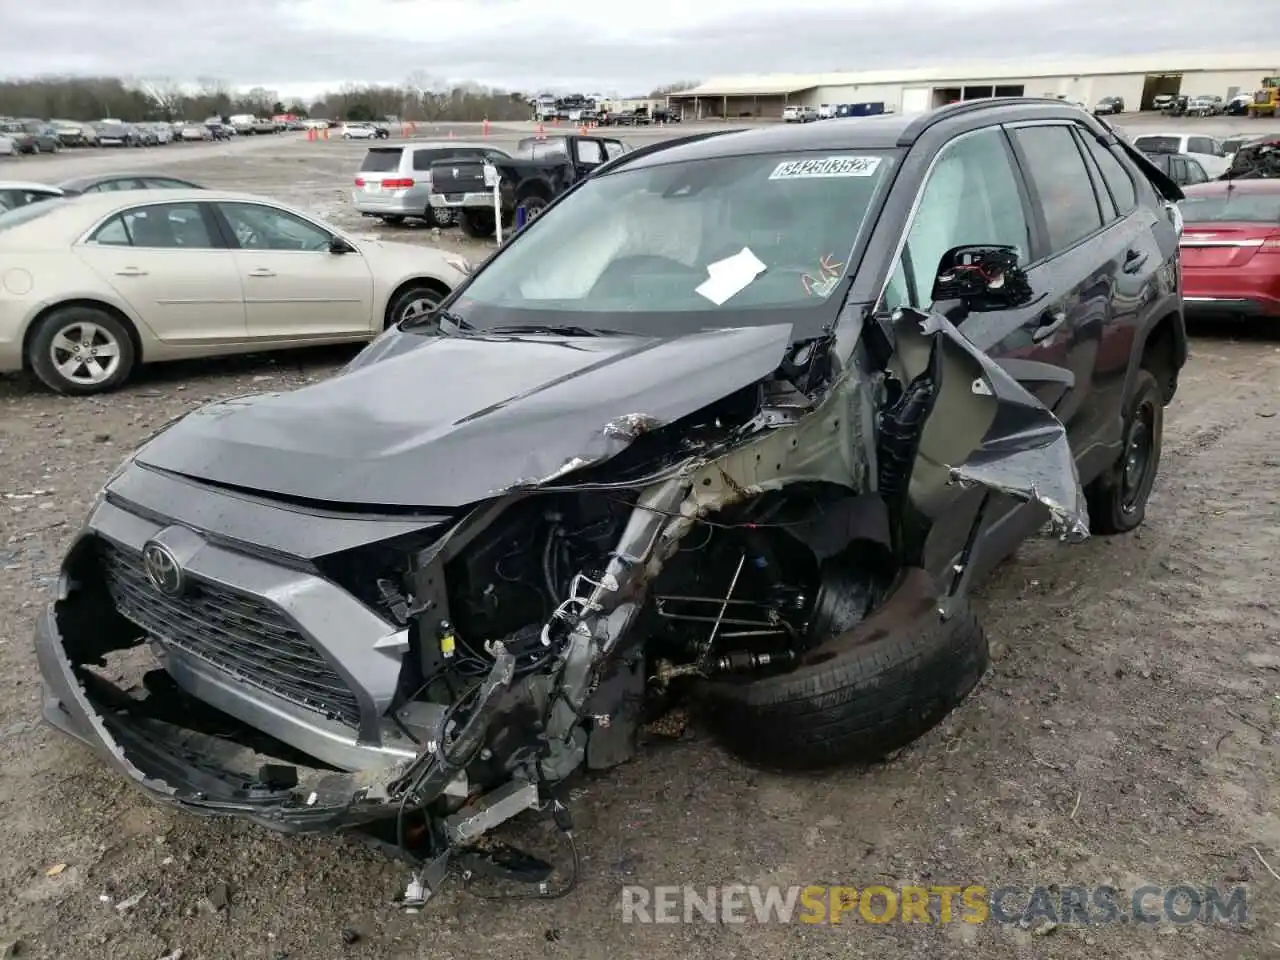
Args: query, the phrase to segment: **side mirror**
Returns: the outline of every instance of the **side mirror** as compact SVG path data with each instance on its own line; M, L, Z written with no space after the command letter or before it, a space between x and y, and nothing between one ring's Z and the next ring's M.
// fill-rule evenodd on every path
M340 237L335 236L331 238L328 249L330 253L336 255L356 252L354 247L347 241Z
M1033 301L1033 294L1025 271L1019 265L1019 249L1005 245L966 245L949 249L940 260L932 292L933 303L958 302L968 312L996 311L1024 306Z

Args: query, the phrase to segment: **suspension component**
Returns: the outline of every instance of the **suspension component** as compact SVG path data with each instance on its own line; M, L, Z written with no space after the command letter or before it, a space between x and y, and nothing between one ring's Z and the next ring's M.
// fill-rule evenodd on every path
M786 665L797 659L794 651L786 650L769 653L754 653L746 651L737 651L710 659L704 666L697 663L675 664L667 660L659 660L656 665L655 679L664 687L678 677L697 675L707 677L723 674L748 672L770 666Z

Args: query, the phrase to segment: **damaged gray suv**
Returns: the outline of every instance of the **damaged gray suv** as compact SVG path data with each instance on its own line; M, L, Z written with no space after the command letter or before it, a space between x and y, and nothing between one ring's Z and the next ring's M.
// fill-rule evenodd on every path
M894 116L688 138L620 156L560 198L478 270L434 315L389 329L337 376L299 390L218 402L180 418L140 447L109 478L68 556L36 637L48 721L94 748L150 794L193 812L231 814L291 832L356 826L383 838L418 867L409 899L424 900L454 864L492 864L489 829L531 808L568 816L556 786L579 769L609 769L633 756L641 726L671 704L686 704L732 752L770 768L813 768L882 756L927 732L974 687L988 665L987 640L966 598L970 584L1031 535L1049 530L1064 540L1129 531L1141 523L1159 462L1162 418L1187 355L1178 260L1178 187L1095 118L1062 102L1021 99L961 103L917 117ZM525 859L496 873L545 883L551 868ZM115 658L135 664L136 684L113 683Z

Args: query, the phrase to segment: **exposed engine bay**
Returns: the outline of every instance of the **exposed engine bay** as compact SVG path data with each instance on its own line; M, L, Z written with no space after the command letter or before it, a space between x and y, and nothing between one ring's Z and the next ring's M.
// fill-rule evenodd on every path
M678 703L702 710L768 764L808 766L884 752L928 729L968 689L985 666L985 642L964 606L976 542L996 499L1034 508L1038 522L1065 539L1087 536L1087 516L1065 431L1053 414L939 315L907 313L870 325L843 351L831 339L791 345L774 371L676 419L661 422L642 410L603 424L609 451L505 490L427 530L276 568L269 550L201 571L193 587L163 579L208 546L185 527L166 540L125 509L126 481L111 485L81 549L73 549L46 633L60 642L37 644L44 673L77 677L60 699L89 717L92 732L137 782L190 809L245 815L285 829L368 828L416 866L405 903L420 906L452 866L533 884L549 896L550 865L508 850L499 857L486 833L526 810L548 811L573 844L568 811L555 787L580 769L608 769L633 757L642 725ZM276 631L320 635L292 602L320 575L393 629L357 662L344 635L325 648L341 672L313 671L309 687L289 686L284 692L379 754L378 764L316 762L278 707L245 706L210 664L250 685L270 678L278 663L261 655L230 668L234 633L267 615L234 589L215 611L212 586L232 583L248 569L278 585L263 594L288 615ZM105 653L150 642L165 669L148 681L152 709L129 699L94 672ZM927 556L936 519L974 487L967 537L938 565ZM852 649L873 651L906 635L892 670L915 670L928 656L935 679L839 670ZM146 573L98 575L104 543L122 543L136 537ZM882 721L868 720L859 696L905 683L919 695ZM397 677L388 701L337 697L348 684L390 671ZM203 701L245 721L200 728L193 718ZM839 679L848 707L796 691ZM89 728L67 721L69 732L88 740ZM181 631L213 638L199 649ZM808 736L805 723L838 733ZM939 639L926 651L914 637Z

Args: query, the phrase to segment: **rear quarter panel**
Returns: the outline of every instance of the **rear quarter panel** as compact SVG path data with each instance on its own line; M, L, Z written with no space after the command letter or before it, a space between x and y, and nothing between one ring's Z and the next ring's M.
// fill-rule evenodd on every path
M157 341L154 333L127 303L86 264L69 251L52 251L18 252L6 245L0 248L0 370L16 370L21 368L24 341L35 320L47 310L58 305L75 301L89 301L109 305L127 317L137 332L146 357L153 354Z

